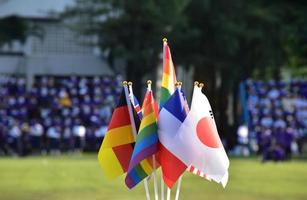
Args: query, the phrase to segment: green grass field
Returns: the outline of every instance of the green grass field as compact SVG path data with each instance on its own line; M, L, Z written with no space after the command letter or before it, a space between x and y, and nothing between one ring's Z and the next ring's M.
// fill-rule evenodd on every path
M145 199L145 193L142 183L133 190L126 189L122 178L112 181L107 180L100 169L95 155L68 155L66 156L52 156L20 158L0 158L0 200L13 200L17 199L28 200L38 200L71 199L75 200L94 199L131 199L135 200L140 199ZM233 158L230 162L230 177L226 190L216 183L206 181L194 175L186 173L183 179L181 194L181 199L187 199L192 200L196 199L235 200L259 200L278 200L276 199L294 200L307 199L307 162L298 160L285 163L267 163L263 164L254 158L247 159ZM153 194L152 189L152 180L150 180L151 195Z

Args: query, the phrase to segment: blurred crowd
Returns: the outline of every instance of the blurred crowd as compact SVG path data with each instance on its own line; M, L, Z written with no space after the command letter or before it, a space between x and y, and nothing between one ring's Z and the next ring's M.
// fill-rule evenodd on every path
M291 158L292 153L302 153L304 144L307 142L307 80L297 79L299 80L291 80L290 82L270 80L266 82L262 81L246 80L247 102L247 106L249 121L248 125L250 142L252 148L253 148L263 157L263 161L270 160L285 160Z
M1 75L0 81L0 155L20 155L55 153L75 151L97 151L107 129L107 125L110 119L114 105L121 91L122 81L121 76L112 77L110 76L83 77L77 76L68 76L64 77L56 76L39 76L35 77L34 82L31 88L26 89L26 79L21 76L9 76Z

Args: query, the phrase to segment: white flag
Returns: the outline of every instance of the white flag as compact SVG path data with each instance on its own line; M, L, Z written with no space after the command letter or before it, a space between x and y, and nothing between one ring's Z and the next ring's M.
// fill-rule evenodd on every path
M191 109L181 126L176 137L170 146L171 146L172 152L188 166L192 165L205 173L208 177L217 182L222 184L225 187L228 181L228 172L229 162L228 158L218 134L211 107L207 98L201 91L201 87L195 86L194 88Z

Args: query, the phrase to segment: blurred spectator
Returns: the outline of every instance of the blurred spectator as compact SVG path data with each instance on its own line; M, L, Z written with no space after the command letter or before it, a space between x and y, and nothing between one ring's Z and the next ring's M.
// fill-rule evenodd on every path
M19 125L18 126L17 122L12 122L14 123L10 128L8 134L8 144L10 148L12 154L17 155L17 154L20 155L21 153L21 131Z
M48 148L49 152L52 153L58 154L60 149L60 138L61 134L60 131L61 131L59 126L55 125L49 127L47 131Z
M119 75L115 77L107 76L96 76L92 77L80 76L39 76L35 77L32 87L26 90L26 79L21 76L12 76L0 75L0 155L11 154L27 155L31 152L39 154L48 150L53 153L60 150L64 152L71 151L75 149L79 151L85 149L89 151L97 151L100 146L113 110L114 105L120 94L122 87L122 77Z
M62 145L62 151L65 152L72 150L72 133L70 125L66 125L63 130Z
M37 153L41 153L42 147L42 139L44 131L44 129L42 125L37 121L38 122L32 122L29 128L29 132L31 148L31 151Z
M239 126L237 133L238 137L238 141L240 150L238 151L240 151L240 155L247 156L251 155L250 154L248 146L249 140L249 135L248 128L246 124L243 124Z
M28 124L29 123L25 122L23 124L22 122L21 129L21 140L20 138L21 144L21 155L24 156L25 156L30 153L31 149L30 139L29 137L29 133L30 129Z
M0 122L0 155L6 155L8 154L7 143L7 136L5 128L5 126L3 126Z
M79 120L78 119L76 123L73 127L72 134L73 132L74 144L74 149L75 151L79 151L83 150L84 146L85 139L86 129L82 124L81 125Z
M247 108L250 118L248 126L250 131L258 140L258 153L263 153L263 160L282 160L291 158L292 153L302 152L302 147L307 141L307 92L306 88L307 84L307 80L292 80L288 83L281 81L274 81L272 80L267 82L259 81L254 81L250 79L246 81L247 101Z

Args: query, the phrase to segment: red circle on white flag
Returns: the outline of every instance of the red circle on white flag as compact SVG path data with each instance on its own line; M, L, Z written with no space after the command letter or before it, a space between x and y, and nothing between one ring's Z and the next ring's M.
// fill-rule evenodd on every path
M207 117L205 117L198 121L196 128L197 135L200 141L205 145L212 148L216 148L221 147L221 143L215 124L211 118Z

